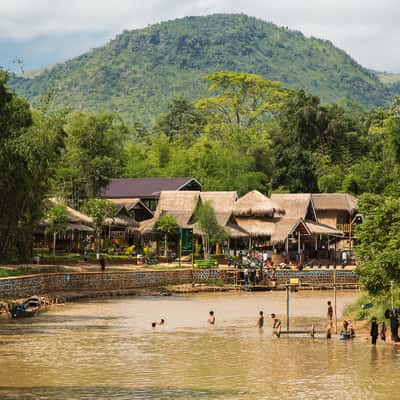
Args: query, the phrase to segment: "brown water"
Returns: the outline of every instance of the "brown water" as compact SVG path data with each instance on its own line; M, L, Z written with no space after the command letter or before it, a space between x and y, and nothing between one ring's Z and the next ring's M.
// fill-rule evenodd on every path
M362 338L351 341L312 339L307 337L275 338L271 334L269 313L275 311L283 318L285 311L285 294L276 292L252 294L213 294L178 297L138 297L70 304L58 307L33 319L0 322L0 399L59 400L92 399L100 400L163 399L399 399L400 380L397 376L400 348L379 344L375 349ZM313 321L323 328L327 302L333 295L328 292L302 292L292 296L293 323L298 327L308 328ZM338 293L338 310L355 299L357 293ZM255 326L259 309L266 313L266 329L261 333ZM215 309L217 323L213 330L206 323L209 309ZM167 326L151 329L151 321L165 317Z

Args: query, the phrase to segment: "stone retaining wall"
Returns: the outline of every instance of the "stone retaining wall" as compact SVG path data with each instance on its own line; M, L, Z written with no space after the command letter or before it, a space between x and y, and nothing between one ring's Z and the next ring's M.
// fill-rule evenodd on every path
M56 292L91 291L104 291L128 289L158 287L166 285L191 283L193 280L192 270L187 269L182 270L160 271L96 272L76 273L64 273L42 274L5 278L0 278L0 299L13 298L21 298L33 295L47 294Z
M213 269L181 269L179 270L154 271L93 272L77 273L48 273L16 277L0 278L0 299L10 299L21 298L34 295L73 291L105 291L129 289L159 287L167 285L193 283L206 283L221 280L227 283L234 283L232 271ZM332 284L334 271L330 270L295 272L282 270L276 272L277 282L281 284L292 278L299 278L302 284L311 284L315 285ZM358 275L349 271L337 271L336 280L337 284L358 284Z
M298 278L301 284L312 285L333 285L335 279L334 277L335 271L333 270L300 271L278 270L276 272L277 284L284 284L291 278ZM355 273L351 271L346 271L336 270L336 283L339 285L357 285L359 282L359 276Z

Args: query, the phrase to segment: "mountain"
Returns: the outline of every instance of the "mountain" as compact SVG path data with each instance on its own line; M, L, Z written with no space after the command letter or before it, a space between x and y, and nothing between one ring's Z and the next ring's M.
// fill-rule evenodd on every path
M207 87L201 76L220 70L257 73L267 79L282 81L289 88L301 88L318 95L326 102L332 102L344 98L352 99L367 107L389 104L391 97L390 91L373 72L362 67L347 54L328 41L305 37L302 33L283 28L256 18L234 14L215 14L210 16L190 17L164 22L141 29L124 32L105 45L64 63L58 64L30 78L15 77L9 82L19 94L27 96L34 104L47 89L52 89L54 105L90 110L110 110L120 112L127 120L148 122L165 109L168 101L174 97L184 96L194 100L207 94Z
M400 95L400 74L381 72L376 74L378 74L378 76L379 80L384 84L385 84L392 94L392 96Z

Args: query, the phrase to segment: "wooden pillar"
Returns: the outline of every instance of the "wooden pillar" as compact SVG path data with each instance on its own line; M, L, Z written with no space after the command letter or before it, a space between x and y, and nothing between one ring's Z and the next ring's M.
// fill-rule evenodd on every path
M298 262L301 263L301 234L299 230L298 235Z

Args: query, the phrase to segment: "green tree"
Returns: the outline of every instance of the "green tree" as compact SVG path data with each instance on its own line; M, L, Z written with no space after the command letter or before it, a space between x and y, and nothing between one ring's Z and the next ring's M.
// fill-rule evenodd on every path
M108 200L100 199L90 199L84 204L83 208L83 212L92 217L93 221L93 227L95 231L96 239L96 249L97 257L99 257L100 250L100 246L103 233L103 227L107 218L114 218L116 213L116 208L115 204Z
M195 220L199 227L201 232L202 243L205 256L207 259L214 244L223 242L228 236L228 235L222 226L219 225L216 217L215 212L210 202L206 202L199 204L195 212Z
M64 196L71 202L73 206L79 208L79 199L86 199L97 196L102 189L108 184L111 178L121 175L125 164L125 157L124 147L129 135L128 129L118 116L110 113L88 114L81 112L73 112L68 118L65 129L68 134L65 151L62 163L57 173L57 182L56 187L57 193L64 192Z
M177 233L179 227L176 220L173 216L168 215L164 215L159 218L159 219L156 226L156 229L163 234L164 238L164 254L165 258L167 256L168 246L168 238L172 235Z
M46 233L53 235L53 256L57 255L56 254L56 244L57 236L66 231L68 220L67 207L63 204L56 204L46 210L45 214L46 228Z
M184 98L176 98L169 103L167 112L160 115L155 124L153 130L156 133L162 133L170 139L168 140L180 140L187 145L196 138L202 135L204 127L207 121L204 113L195 108L191 102Z
M199 100L196 105L200 109L208 110L215 115L219 115L222 121L229 124L236 124L242 127L250 127L258 121L265 118L266 114L270 114L279 110L283 100L288 96L289 91L281 87L281 82L268 81L257 75L253 74L222 71L207 75L205 79L209 84L209 91L217 92L216 96Z
M359 243L356 250L361 262L357 269L360 274L362 281L369 292L374 295L388 291L390 287L390 281L394 281L396 285L400 285L400 199L396 198L379 195L366 194L360 197L358 206L360 211L364 216L364 223L357 227L356 236Z
M54 113L50 114L37 111L31 111L29 104L24 100L18 97L7 88L7 75L0 72L0 190L1 194L0 211L0 260L16 259L23 261L28 260L32 253L32 240L34 227L42 216L43 208L43 200L47 193L54 170L58 164L61 151L64 145L65 133L63 129L64 119L63 113Z

